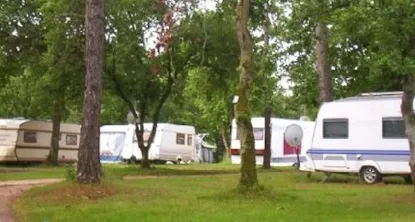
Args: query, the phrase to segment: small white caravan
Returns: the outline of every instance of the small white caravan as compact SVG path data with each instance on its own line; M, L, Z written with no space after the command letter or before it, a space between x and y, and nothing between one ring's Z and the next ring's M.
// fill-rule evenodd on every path
M382 180L382 175L402 175L406 177L410 172L410 168L408 164L410 154L408 141L405 134L405 128L400 109L402 94L401 92L389 92L385 93L369 93L325 103L321 106L316 120L315 131L313 137L311 149L308 150L306 155L307 161L299 168L304 171L318 171L327 173L357 173L367 183L375 183Z
M156 135L149 151L149 159L155 161L159 160L164 161L176 161L180 160L185 161L193 160L195 153L195 129L193 126L159 123L157 127ZM142 159L142 155L137 143L134 125L130 124L131 125L105 125L100 128L100 156L101 162L110 162L133 161ZM144 141L148 140L152 127L153 123L144 123Z
M297 163L296 149L287 144L284 138L284 134L286 127L292 124L297 124L302 127L303 133L304 134L301 145L299 148L300 163L305 160L305 152L310 148L311 144L312 135L314 128L314 121L276 118L271 118L271 166L292 166ZM256 117L251 119L251 121L253 128L255 140L256 164L261 166L263 163L263 159L265 143L264 137L265 137L265 117ZM240 164L241 160L239 155L240 151L240 142L238 137L236 121L233 119L231 137L231 153L232 155L231 160L233 164Z
M52 122L48 121L39 121L24 119L0 119L0 162L31 162L46 161L48 156L51 143L52 131ZM81 126L76 124L61 123L60 130L61 131L59 145L58 161L63 162L71 162L77 160L80 136L80 132Z

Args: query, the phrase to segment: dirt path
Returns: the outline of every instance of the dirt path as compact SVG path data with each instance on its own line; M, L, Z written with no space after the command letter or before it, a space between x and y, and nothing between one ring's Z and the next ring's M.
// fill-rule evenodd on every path
M11 206L12 208L12 202L18 197L25 191L35 186L40 186L48 184L55 183L62 181L62 179L37 179L35 180L26 180L10 181L0 182L0 222L14 222L15 220L12 211Z

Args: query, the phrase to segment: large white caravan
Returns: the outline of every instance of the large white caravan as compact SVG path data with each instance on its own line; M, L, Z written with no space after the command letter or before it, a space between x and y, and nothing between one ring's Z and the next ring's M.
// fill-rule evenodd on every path
M346 173L358 173L364 181L368 183L374 183L382 180L382 175L394 174L407 175L411 172L408 163L410 154L408 141L405 134L405 128L400 109L402 94L401 92L391 92L389 93L368 93L355 97L351 97L323 104L320 109L316 121L315 130L312 142L312 147L308 150L306 155L307 161L300 169L306 171L311 171Z
M195 153L195 129L193 126L169 124L165 123L157 123L157 129L153 144L151 146L149 153L149 160L175 161L181 160L186 161L193 160ZM101 127L100 140L100 156L101 162L117 162L135 160L142 160L142 155L140 149L138 148L134 125L130 124L131 125L106 125ZM152 123L144 123L144 136L145 143L149 137L152 127Z
M284 134L286 127L292 124L297 124L302 127L304 136L303 135L302 143L299 149L300 162L305 161L305 152L310 148L311 144L312 135L314 128L314 121L307 121L291 119L271 118L271 166L291 166L297 163L296 149L287 144L284 138ZM255 140L256 164L260 165L263 164L263 159L265 143L264 139L265 133L264 129L265 127L265 119L262 117L256 117L251 119L252 122ZM240 164L241 159L239 154L240 150L240 142L238 137L236 121L234 120L232 124L231 141L231 152L232 156L231 159L233 164Z
M39 121L24 119L0 119L0 162L17 162L22 161L27 162L36 161L45 161L48 156L51 143L52 131L52 122L48 121ZM61 131L59 145L58 161L63 162L65 161L70 162L77 160L80 136L80 132L81 126L76 124L71 124L61 123L60 130Z

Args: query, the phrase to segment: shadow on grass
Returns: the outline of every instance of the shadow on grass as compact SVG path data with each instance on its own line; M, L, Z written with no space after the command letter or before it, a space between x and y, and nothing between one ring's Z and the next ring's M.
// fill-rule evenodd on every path
M354 184L369 185L371 184L367 184L363 181L362 181L358 175L348 174L330 174L330 175L325 182L322 181L324 177L324 173L313 173L308 179L307 174L308 173L303 172L295 175L294 178L297 182L305 182L320 183L343 184ZM382 182L377 184L406 185L404 184L409 185L412 184L407 182L402 178L404 177L396 176L384 176Z

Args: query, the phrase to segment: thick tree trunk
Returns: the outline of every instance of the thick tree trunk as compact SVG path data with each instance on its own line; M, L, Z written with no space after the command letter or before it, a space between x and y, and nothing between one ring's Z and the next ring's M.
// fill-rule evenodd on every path
M144 148L140 149L142 153L141 168L150 169L151 167L149 159L149 149L146 147L142 147Z
M263 168L266 169L270 169L271 167L271 125L270 127L271 119L271 113L272 111L270 106L266 106L264 114L265 118L265 136L264 147L264 151Z
M250 4L249 0L239 0L237 8L237 12L236 27L239 46L241 51L240 62L240 74L238 92L239 99L236 105L236 120L239 131L239 135L241 146L240 152L241 158L240 185L241 187L250 189L255 188L258 184L256 169L255 148L253 129L251 122L251 116L249 103L250 91L253 74L253 62L252 58L253 48L251 36L248 28L249 12Z
M331 70L330 65L328 59L329 48L328 47L328 30L326 24L321 20L317 23L316 30L316 48L315 46L316 54L316 68L319 75L320 100L320 103L328 102L332 100L332 93L331 74Z
M403 94L401 106L401 111L404 119L406 132L408 139L410 150L410 157L409 164L411 171L411 177L414 184L414 191L415 189L415 115L414 111L413 102L415 94L415 77L408 76L404 78L403 89Z
M50 148L49 153L47 160L49 164L54 165L58 165L59 142L60 140L60 126L63 114L64 108L64 100L63 96L58 96L53 102L53 108L52 121L53 125L52 130L52 135Z
M86 9L86 68L85 87L83 113L80 144L78 155L77 174L77 179L79 183L99 183L103 174L101 166L99 153L100 129L100 116L101 96L102 82L103 60L104 32L104 0L87 0Z

